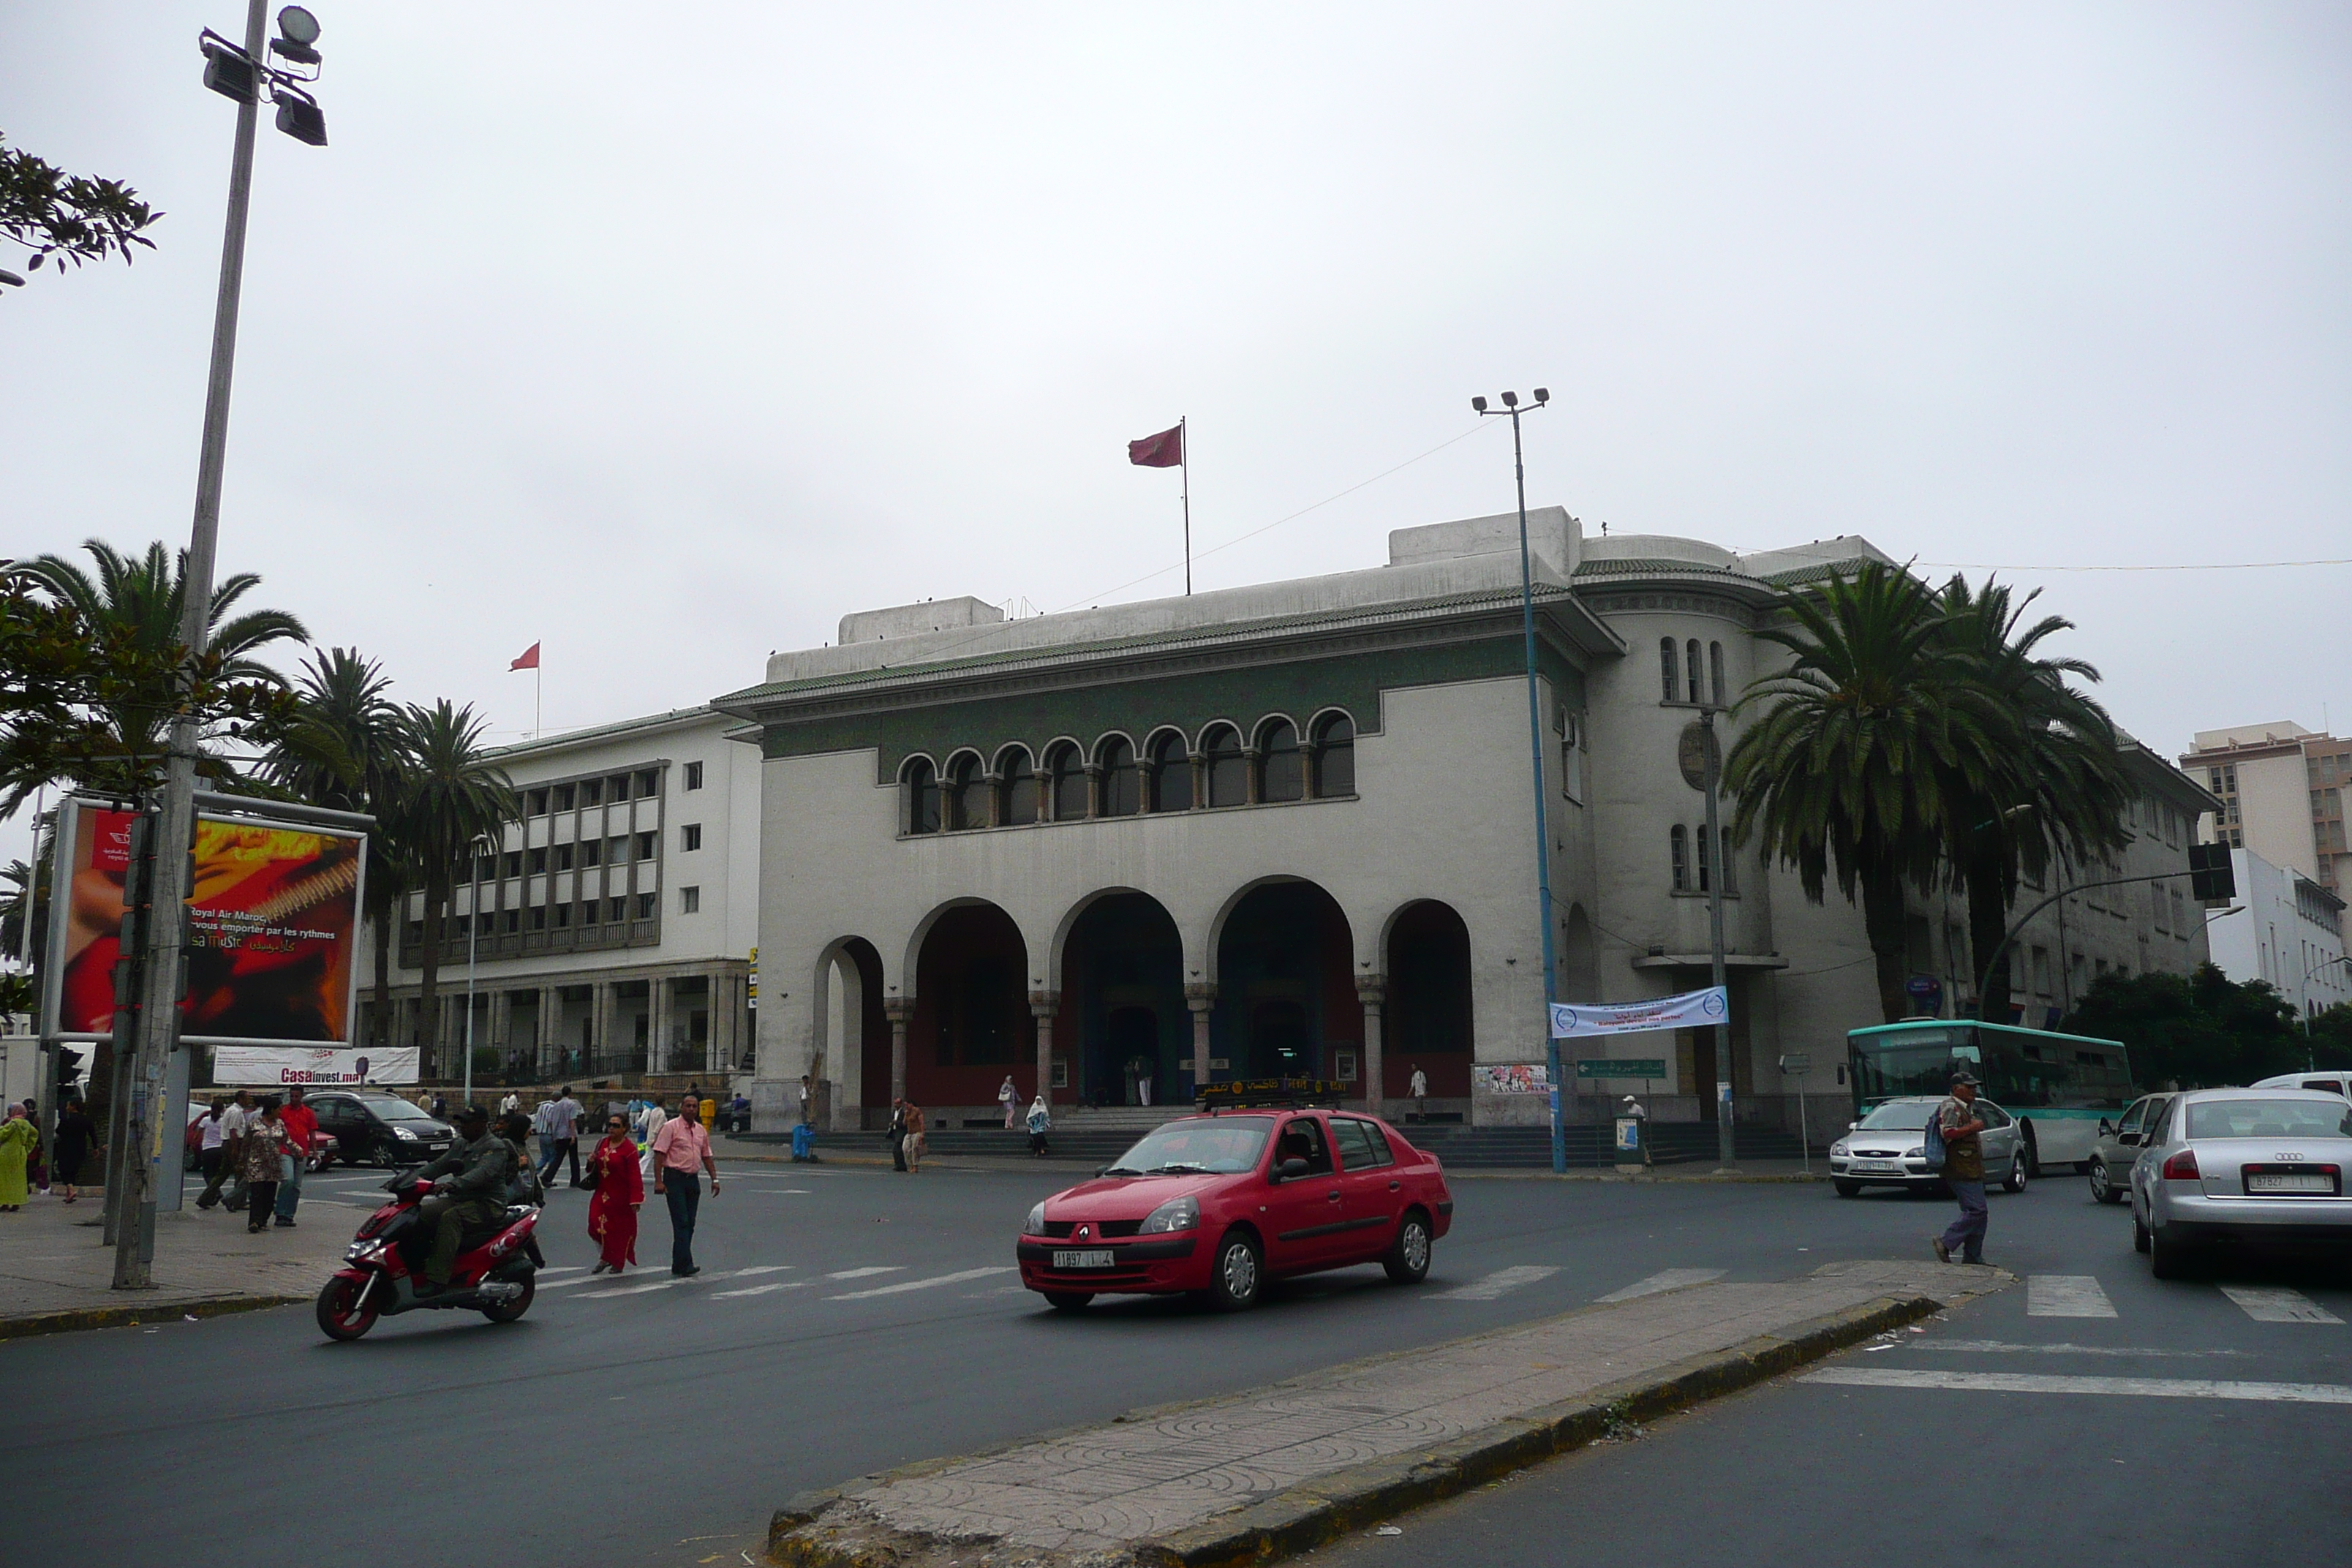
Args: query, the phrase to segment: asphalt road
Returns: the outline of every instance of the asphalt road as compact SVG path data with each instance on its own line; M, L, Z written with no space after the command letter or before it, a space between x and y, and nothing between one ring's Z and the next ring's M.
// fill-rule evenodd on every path
M703 1211L698 1280L667 1286L667 1220L647 1205L640 1276L589 1280L584 1194L558 1192L542 1233L551 1268L527 1319L506 1326L449 1312L389 1319L356 1345L325 1343L303 1307L177 1325L0 1342L0 1364L27 1445L0 1484L11 1562L142 1561L199 1568L468 1556L467 1532L512 1564L685 1564L756 1558L770 1510L798 1489L1153 1404L1240 1389L1355 1356L1433 1342L1580 1305L1667 1268L1780 1279L1837 1259L1920 1254L1948 1205L1892 1194L1841 1202L1823 1186L1618 1184L1461 1179L1456 1225L1423 1286L1402 1290L1370 1268L1300 1281L1242 1319L1140 1300L1057 1316L1016 1286L1010 1253L1020 1215L1070 1171L887 1173L784 1165L740 1166ZM1853 1483L1878 1471L1933 1481L1918 1421L1977 1420L1970 1401L1999 1399L2021 1415L1982 1430L1986 1465L2024 1444L2043 1464L2090 1465L2080 1423L2110 1452L2134 1453L2143 1423L2283 1434L2259 1458L2199 1437L2183 1449L2198 1479L2268 1470L2273 1493L2299 1516L2340 1515L2345 1410L2137 1400L2105 1421L2068 1414L2068 1401L1811 1386L1778 1389L1685 1425L1723 1443L1727 1472L1783 1477L1765 1518L1800 1497L1832 1546L1880 1492ZM2121 1211L2094 1208L2070 1179L1993 1200L1990 1258L2016 1269L2099 1274L2125 1316L2064 1331L2127 1340L2173 1320L2139 1305L2142 1279ZM2342 1381L2343 1328L2263 1324L2256 1371L2219 1374ZM1622 1520L1635 1547L1702 1484L1679 1471L1652 1493L1627 1482L1582 1506ZM341 1174L310 1186L305 1224L357 1225L378 1178ZM1734 1425L1777 1398L1819 1408L1835 1429L1797 1442L1771 1428L1743 1438ZM1963 1331L1978 1340L2021 1340L2022 1291L1980 1308ZM2326 1487L2279 1486L2281 1455L2322 1430L2338 1434L2298 1468L2338 1467ZM2239 1309L2208 1290L2172 1337L2240 1331ZM1639 1465L1683 1438L1676 1430L1584 1462ZM1987 1367L2063 1359L1979 1352L1945 1358ZM1821 1454L1854 1446L1856 1468L1822 1467ZM65 1485L80 1507L31 1506Z
M2157 1282L2131 1248L2128 1210L2088 1204L2078 1178L2047 1182L2021 1205L1994 1202L1991 1259L2028 1278L2026 1286L1971 1301L1909 1332L1513 1477L1311 1554L1318 1568L1551 1567L1565 1563L1650 1562L1700 1568L1858 1562L2012 1564L2172 1562L2221 1567L2352 1562L2352 1405L2297 1403L2278 1397L2275 1384L2352 1385L2352 1278L2343 1269L2271 1260L2219 1265L2191 1281ZM2266 1385L2260 1397L2219 1397L2215 1383Z

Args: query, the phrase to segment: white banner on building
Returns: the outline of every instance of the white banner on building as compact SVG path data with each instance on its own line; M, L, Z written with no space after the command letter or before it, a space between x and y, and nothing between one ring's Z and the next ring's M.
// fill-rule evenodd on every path
M1717 1026L1727 1022L1727 994L1726 987L1711 987L1696 992L1621 1005L1591 1005L1553 1004L1550 1008L1552 1038L1575 1038Z
M220 1045L213 1048L215 1082L229 1086L357 1086L369 1083L416 1083L419 1077L419 1049L414 1047L352 1049Z

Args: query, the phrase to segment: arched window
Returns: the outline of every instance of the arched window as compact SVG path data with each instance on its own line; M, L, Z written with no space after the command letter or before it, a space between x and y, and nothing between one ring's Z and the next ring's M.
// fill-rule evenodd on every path
M1685 892L1690 890L1690 872L1686 829L1682 825L1675 825L1670 829L1670 851L1673 891Z
M1704 893L1711 889L1713 850L1711 837L1706 826L1700 825L1695 830L1696 847L1697 890Z
M1124 737L1113 736L1101 742L1097 755L1102 773L1102 816L1113 817L1136 815L1141 806L1137 761L1132 745Z
M1179 731L1163 731L1151 740L1150 752L1149 809L1156 813L1189 811L1192 801L1192 768L1186 738Z
M1203 738L1202 748L1206 762L1206 804L1213 807L1236 806L1248 803L1247 764L1239 732L1233 726L1221 724L1212 728Z
M1264 722L1258 735L1259 802L1294 802L1303 797L1305 783L1297 731L1289 721L1276 718Z
M948 829L961 831L992 826L987 780L979 757L967 752L950 763L947 786Z
M1714 704L1719 707L1727 705L1729 700L1725 670L1725 658L1723 646L1719 641L1709 644L1709 669Z
M1352 721L1344 714L1330 714L1318 721L1313 735L1313 794L1319 798L1345 796L1355 794Z
M1660 646L1661 670L1663 700L1675 703L1680 700L1677 651L1675 640L1671 637L1662 638Z
M1690 639L1686 645L1685 651L1688 701L1696 705L1704 701L1703 673L1700 644L1696 639Z
M933 765L927 758L918 757L909 760L903 770L902 796L905 831L910 834L927 834L940 831L941 824L941 804L940 787Z
M1030 824L1038 820L1039 790L1031 755L1024 745L1012 745L1000 752L996 764L999 806L996 820L999 825Z
M1088 814L1088 781L1082 755L1075 744L1064 743L1050 751L1047 763L1052 816L1055 822L1085 820Z

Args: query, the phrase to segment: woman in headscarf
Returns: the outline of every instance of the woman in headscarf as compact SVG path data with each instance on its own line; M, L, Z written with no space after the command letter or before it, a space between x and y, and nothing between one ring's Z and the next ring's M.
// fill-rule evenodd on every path
M601 1247L601 1259L591 1274L621 1273L626 1264L634 1264L638 1215L645 1192L637 1149L630 1141L625 1117L616 1113L608 1117L604 1136L591 1155L596 1180L589 1206L588 1233Z
M1030 1138L1030 1149L1034 1157L1044 1157L1047 1152L1046 1135L1051 1127L1050 1113L1042 1091L1034 1100L1027 1113L1027 1123Z
M33 1123L25 1117L22 1107L10 1103L5 1122L0 1122L0 1212L16 1212L27 1198L26 1168L27 1156L37 1144L37 1132Z

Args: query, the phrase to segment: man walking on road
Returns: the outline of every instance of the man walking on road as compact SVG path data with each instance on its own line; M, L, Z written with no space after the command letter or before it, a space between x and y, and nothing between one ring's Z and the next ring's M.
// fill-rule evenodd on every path
M233 1193L241 1190L242 1136L250 1114L251 1095L241 1089L236 1091L227 1110L218 1117L218 1157L196 1206L209 1210L224 1203L223 1187L226 1183Z
M920 1160L926 1149L927 1124L923 1109L909 1099L904 1105L905 1135L902 1144L906 1169L912 1173L919 1173Z
M673 1230L673 1275L687 1279L701 1271L692 1259L691 1245L698 1212L700 1172L708 1170L713 1197L720 1189L707 1131L695 1113L699 1109L691 1094L681 1100L679 1115L665 1123L653 1143L656 1160L655 1192L666 1197Z
M905 1148L907 1131L906 1101L902 1099L893 1100L891 1118L886 1131L886 1138L891 1148L895 1172L905 1173L908 1169Z
M274 1226L290 1229L296 1226L295 1215L299 1205L307 1163L318 1135L316 1113L306 1105L306 1089L298 1084L289 1089L288 1104L280 1115L287 1131L283 1173L275 1201Z
M568 1153L570 1163L571 1186L580 1186L581 1166L577 1145L577 1128L583 1108L572 1097L572 1086L564 1085L557 1100L548 1106L547 1133L551 1140L551 1145L540 1173L543 1183L551 1181L558 1167Z
M1979 1080L1965 1070L1956 1072L1950 1079L1951 1092L1937 1108L1937 1124L1947 1151L1943 1179L1958 1204L1960 1215L1932 1245L1939 1260L1949 1263L1954 1247L1959 1247L1963 1263L1983 1264L1983 1246L1989 1224L1980 1135L1986 1125L1981 1114L1973 1109Z

